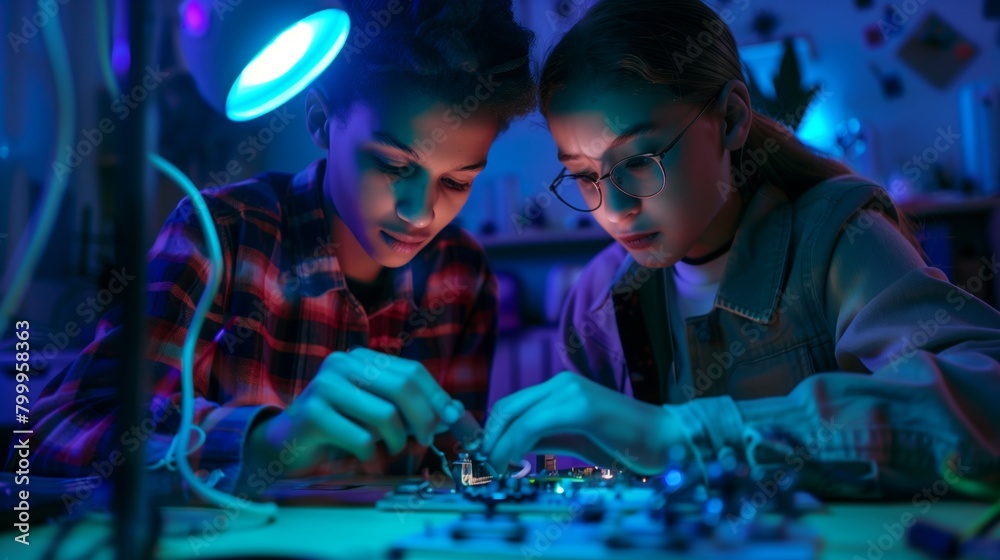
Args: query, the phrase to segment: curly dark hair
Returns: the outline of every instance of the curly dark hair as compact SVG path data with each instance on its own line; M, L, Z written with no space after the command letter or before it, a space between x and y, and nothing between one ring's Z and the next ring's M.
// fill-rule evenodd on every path
M496 118L501 131L506 129L513 119L529 114L535 107L537 90L528 59L535 36L533 32L519 24L514 18L511 0L346 0L345 7L351 17L352 30L342 52L315 84L332 104L336 116L342 118L353 102L359 99L377 99L389 92L403 92L428 95L448 105L463 105L472 111L488 111Z

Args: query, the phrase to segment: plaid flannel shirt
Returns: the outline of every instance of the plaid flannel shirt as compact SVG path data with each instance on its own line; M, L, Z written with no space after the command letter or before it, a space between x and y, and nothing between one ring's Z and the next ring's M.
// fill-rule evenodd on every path
M393 289L367 313L346 286L321 200L325 160L319 160L297 175L266 174L238 184L203 191L221 242L225 272L195 349L195 422L208 435L203 445L188 458L196 469L221 469L226 476L220 487L230 487L238 477L245 438L258 415L278 413L305 389L329 353L360 346L422 362L439 384L482 422L487 402L488 376L495 345L497 283L481 247L464 231L449 225L405 267L391 270ZM210 265L201 228L189 199L184 199L166 221L148 257L148 326L151 339L147 371L151 380L151 418L139 426L115 427L115 390L119 368L121 323L115 311L103 317L95 340L47 386L35 408L33 474L81 477L95 473L94 462L107 462L115 451L134 447L146 439L148 461L163 457L180 422L180 353L195 308L207 281ZM323 462L317 473L403 474L414 471L428 452L410 437L406 450L391 457L381 443L372 459L363 463L356 459ZM441 449L455 449L454 440L442 435L436 442Z

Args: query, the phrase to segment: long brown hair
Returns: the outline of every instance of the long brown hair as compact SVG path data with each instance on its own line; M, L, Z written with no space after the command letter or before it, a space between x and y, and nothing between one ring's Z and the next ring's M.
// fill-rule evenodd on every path
M676 99L702 105L718 94L729 80L745 81L735 39L721 16L700 0L599 0L551 51L544 64L539 86L541 110L547 116L553 96L563 88L595 79L610 80L618 86L640 82L664 86ZM744 146L730 155L734 186L749 190L766 181L781 189L793 200L817 183L833 177L851 173L848 166L815 152L800 142L787 127L754 110L750 132ZM767 153L764 163L758 166L749 155Z

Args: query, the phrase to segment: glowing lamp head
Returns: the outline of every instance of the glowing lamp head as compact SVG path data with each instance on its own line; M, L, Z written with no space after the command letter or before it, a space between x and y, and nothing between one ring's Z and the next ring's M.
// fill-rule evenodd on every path
M350 29L350 19L339 3L328 0L308 0L292 2L275 2L271 0L243 0L239 5L211 4L206 0L187 0L181 7L181 46L189 69L201 93L211 105L234 121L246 121L267 113L286 102L304 89L328 67L346 43Z

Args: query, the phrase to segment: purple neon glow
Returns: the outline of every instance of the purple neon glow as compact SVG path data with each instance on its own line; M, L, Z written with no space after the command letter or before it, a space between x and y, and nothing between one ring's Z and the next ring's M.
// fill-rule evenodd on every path
M127 72L130 65L130 59L131 57L129 44L126 39L116 38L113 45L111 56L112 68L117 75L123 75Z
M198 0L189 0L181 6L182 27L192 35L199 36L203 36L208 32L209 20L208 8L204 3Z
M130 46L128 40L128 9L127 2L122 0L117 0L115 7L115 15L111 59L112 69L118 77L124 77L127 73L130 66L131 58Z

